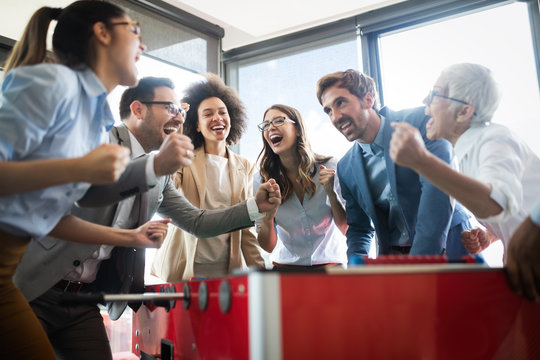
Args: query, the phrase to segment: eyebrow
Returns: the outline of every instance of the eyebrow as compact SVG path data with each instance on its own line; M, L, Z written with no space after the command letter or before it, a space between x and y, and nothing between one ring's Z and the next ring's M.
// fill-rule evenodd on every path
M215 109L213 108L205 108L201 110L202 112L207 111L212 111ZM227 107L225 106L221 106L223 107L218 107L217 110L227 110Z

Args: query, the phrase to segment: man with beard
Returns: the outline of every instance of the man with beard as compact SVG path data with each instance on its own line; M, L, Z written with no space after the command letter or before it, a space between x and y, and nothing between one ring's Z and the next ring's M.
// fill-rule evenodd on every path
M95 186L90 189L79 203L85 206L102 206L105 198L109 204L111 199L130 197L113 206L90 208L73 208L71 213L91 222L123 229L132 229L150 219L156 212L171 219L175 225L199 237L208 237L251 226L260 212L269 211L280 205L279 187L273 180L261 185L254 198L225 209L217 210L201 210L195 207L177 191L170 176L181 166L189 166L193 157L193 146L189 138L176 132L184 121L185 111L179 106L171 79L147 77L140 80L137 86L127 89L122 96L119 112L124 122L110 131L110 142L128 147L131 151L131 157L138 165L129 167L116 186ZM65 305L59 303L65 292L93 292L120 293L144 291L144 249L81 244L50 238L45 238L31 243L15 275L15 282L29 302L48 335L59 359L112 359L111 350L99 308L95 305ZM114 320L119 318L128 303L109 303L109 316ZM131 305L136 311L141 302ZM159 150L158 154L148 154L155 150Z
M468 213L457 202L454 207L452 199L411 170L394 164L389 155L389 144L393 130L389 123L405 121L419 129L428 150L449 164L452 158L451 145L446 141L429 141L425 135L425 126L428 119L422 107L394 112L385 107L379 110L374 79L355 70L348 70L327 75L320 79L317 86L317 97L334 126L350 141L354 141L354 145L339 162L337 171L346 205L347 222L349 226L347 233L348 257L367 255L375 231L378 239L378 254L419 255L438 255L445 254L450 258L458 258L467 253L461 241L461 231L470 228Z

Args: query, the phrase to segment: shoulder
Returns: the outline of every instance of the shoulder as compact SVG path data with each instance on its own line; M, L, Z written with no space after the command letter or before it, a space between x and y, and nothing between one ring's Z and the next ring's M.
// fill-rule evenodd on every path
M389 107L384 107L380 110L380 114L386 117L392 122L406 122L416 127L425 133L425 125L427 121L430 117L425 114L425 107L420 107L405 109L398 111L394 111L388 108Z
M2 87L11 85L26 86L32 86L32 88L49 89L47 93L51 94L52 90L69 92L73 90L73 85L77 86L78 82L77 72L63 65L55 64L36 64L38 65L25 66L14 69L7 74Z
M254 165L246 158L234 152L229 149L228 152L229 157L229 161L233 161L237 168L242 171L248 174L249 174L253 173L254 167Z

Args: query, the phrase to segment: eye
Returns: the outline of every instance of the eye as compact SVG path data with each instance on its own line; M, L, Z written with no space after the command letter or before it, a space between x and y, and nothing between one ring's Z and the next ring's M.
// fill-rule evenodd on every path
M280 126L284 124L285 120L282 118L277 118L279 119L275 119L273 122L275 125Z

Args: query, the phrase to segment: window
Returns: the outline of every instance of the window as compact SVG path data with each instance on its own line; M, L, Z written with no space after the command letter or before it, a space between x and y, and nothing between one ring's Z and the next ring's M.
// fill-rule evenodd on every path
M381 76L385 104L397 110L422 105L422 101L444 67L461 62L471 62L485 65L493 71L502 91L502 99L493 121L505 125L519 135L540 156L540 144L537 139L540 128L540 98L527 5L523 3L513 3L464 16L426 25L412 29L380 35L379 41L381 65ZM489 264L501 266L503 247L499 240L483 252Z
M283 56L252 61L239 65L238 72L238 87L240 96L247 106L249 122L247 131L242 138L240 148L240 153L254 163L263 146L261 134L255 125L261 122L265 110L272 105L277 103L291 106L299 110L305 122L308 138L314 151L323 155L332 155L340 158L349 148L351 144L335 129L324 112L316 97L316 83L324 75L341 70L359 67L356 45L356 39L350 37L346 39L316 47Z

